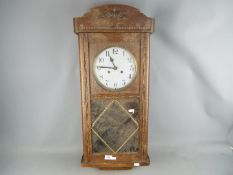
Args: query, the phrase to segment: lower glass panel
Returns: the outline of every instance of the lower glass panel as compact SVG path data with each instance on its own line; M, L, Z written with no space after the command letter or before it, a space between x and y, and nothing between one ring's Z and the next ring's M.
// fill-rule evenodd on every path
M139 100L136 98L130 98L128 99L119 99L115 100L105 99L92 100L91 106L92 116L92 153L98 153L108 154L117 153L138 152L139 146Z

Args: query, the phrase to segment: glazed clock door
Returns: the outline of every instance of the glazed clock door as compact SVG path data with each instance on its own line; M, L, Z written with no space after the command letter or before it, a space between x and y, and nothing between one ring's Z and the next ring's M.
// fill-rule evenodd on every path
M115 35L106 33L107 34L88 34L89 44L89 53L91 61L91 92L91 136L92 142L91 146L92 158L95 161L101 160L103 161L107 161L111 160L115 162L132 159L132 157L139 157L140 147L140 106L139 89L140 55L140 43L136 41L142 36L139 34L119 34L119 37L124 38L124 41L111 37ZM132 38L136 39L134 42Z
M134 112L139 110L139 105L138 100L134 98L132 99L113 99L105 99L104 98L97 100L93 100L91 108L92 110L92 149L93 153L101 153L107 155L111 154L116 155L117 153L138 152L139 146L138 134L139 126L138 113ZM124 48L117 46L106 48L99 53L94 59L93 66L93 71L96 82L102 87L107 90L114 91L119 91L124 89L128 87L134 80L136 76L137 70L137 63L133 54ZM108 157L104 159L112 159ZM135 107L137 108L135 111Z

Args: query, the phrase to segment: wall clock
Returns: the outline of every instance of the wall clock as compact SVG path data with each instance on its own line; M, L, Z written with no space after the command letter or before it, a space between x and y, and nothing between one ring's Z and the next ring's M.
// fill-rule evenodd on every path
M102 169L129 169L135 166L149 165L148 146L148 106L149 84L149 69L150 35L154 29L154 20L146 16L133 7L125 5L114 4L112 5L105 5L93 8L83 16L74 18L74 32L78 34L79 42L80 77L81 83L82 121L83 145L83 156L81 162L82 167L94 167Z

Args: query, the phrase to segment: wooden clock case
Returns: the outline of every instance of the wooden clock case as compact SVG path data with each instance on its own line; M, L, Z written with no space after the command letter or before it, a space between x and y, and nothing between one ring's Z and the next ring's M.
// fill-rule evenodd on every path
M133 7L125 5L115 4L111 4L93 8L83 16L74 18L74 32L78 34L79 44L79 54L81 89L82 119L83 153L81 164L84 167L94 167L102 169L128 169L140 165L149 165L150 162L148 154L148 109L149 79L150 35L154 29L154 20L146 16ZM94 77L92 67L94 59L103 49L112 46L119 46L127 49L135 56L138 68L136 77L132 83L125 89L118 91L113 91L105 89L98 84ZM133 108L133 113L128 112Z

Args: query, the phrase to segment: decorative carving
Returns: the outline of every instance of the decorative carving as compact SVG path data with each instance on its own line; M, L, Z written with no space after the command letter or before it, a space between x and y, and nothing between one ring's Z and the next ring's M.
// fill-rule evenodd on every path
M98 18L102 18L115 19L128 19L127 15L121 11L116 9L117 8L112 8L114 9L110 9L110 10L105 12L102 14L96 17Z
M125 5L119 5L114 4L116 5L106 5L93 8L82 17L78 17L74 18L74 29L75 33L86 32L102 32L100 33L107 32L143 32L152 33L154 28L154 21L153 19L148 17L141 13L138 9Z
M84 26L82 25L76 29L81 30L88 30L86 31L91 30L109 30L107 29L111 30L109 29L116 30L141 30L149 31L152 29L149 27L133 26L119 26L115 25L111 26L96 26L98 27L90 26Z

